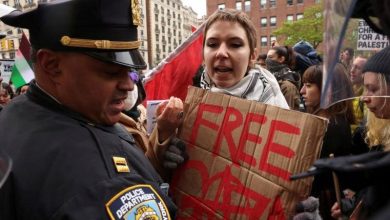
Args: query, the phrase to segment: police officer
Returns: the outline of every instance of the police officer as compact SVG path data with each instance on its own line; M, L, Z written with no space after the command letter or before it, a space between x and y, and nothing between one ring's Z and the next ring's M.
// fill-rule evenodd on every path
M137 0L60 0L40 4L36 9L26 12L15 11L1 18L3 22L9 25L29 29L32 48L32 56L36 81L32 82L27 94L17 98L2 111L0 118L0 131L1 149L7 152L14 161L13 169L6 183L0 190L0 219L135 219L143 217L153 219L173 219L177 208L161 188L163 182L143 152L134 143L133 137L117 124L128 92L133 89L134 83L129 76L130 69L141 69L147 67L138 50L141 42L137 40L137 26L141 22L140 6Z

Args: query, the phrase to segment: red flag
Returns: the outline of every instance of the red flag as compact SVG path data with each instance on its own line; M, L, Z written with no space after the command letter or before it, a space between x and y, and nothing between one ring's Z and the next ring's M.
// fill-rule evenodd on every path
M146 100L157 100L168 99L172 96L174 96L184 100L186 96L188 86L192 85L192 79L197 72L202 63L203 30L203 24L184 42L155 68L147 74L144 85L146 93Z
M197 29L195 26L191 25L191 32L194 33Z

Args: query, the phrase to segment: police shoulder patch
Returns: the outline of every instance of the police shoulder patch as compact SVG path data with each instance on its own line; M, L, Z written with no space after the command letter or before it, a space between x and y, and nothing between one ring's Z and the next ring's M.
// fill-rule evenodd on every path
M165 203L154 189L149 185L134 185L136 186L129 187L123 190L110 199L108 203L106 203L106 209L111 219L115 220L124 219L128 220L129 219L142 220L146 219L151 220L170 220L171 218L169 212Z

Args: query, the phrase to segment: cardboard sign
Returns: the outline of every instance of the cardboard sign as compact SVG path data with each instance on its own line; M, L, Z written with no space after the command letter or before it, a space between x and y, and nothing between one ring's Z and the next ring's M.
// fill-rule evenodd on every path
M3 82L9 83L11 78L12 70L12 68L14 64L14 60L0 60L0 75L3 79Z
M389 46L389 40L387 36L379 34L372 30L364 20L360 20L359 22L358 29L357 50L379 50Z
M327 120L308 114L276 107L221 94L210 92L190 86L185 103L185 116L180 136L187 144L187 148L190 158L175 174L172 184L174 198L179 207L179 219L266 219L271 218L286 219L292 215L296 202L309 194L311 188L312 178L308 178L296 181L289 181L290 175L306 171L319 156L323 137L327 127Z

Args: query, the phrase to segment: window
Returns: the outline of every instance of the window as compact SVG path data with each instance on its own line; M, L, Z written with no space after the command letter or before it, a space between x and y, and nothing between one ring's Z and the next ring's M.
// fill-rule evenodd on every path
M294 16L292 15L287 15L287 19L286 17L287 22L292 22L294 20Z
M267 18L266 17L262 17L261 20L260 24L261 22L261 27L266 27L267 25Z
M261 39L261 46L263 47L267 46L267 40L268 42L267 37L268 36L262 36Z
M0 43L1 45L1 50L7 50L7 41L4 39L3 38L0 42L2 43Z
M225 8L225 4L218 4L218 10L224 10Z
M250 11L251 5L251 1L250 0L246 0L244 4L245 4L245 10L246 12Z
M265 8L266 6L267 0L260 0L260 8Z
M287 0L287 5L291 5L289 6L293 5L293 0Z
M242 10L242 2L236 2L236 9L238 10Z
M271 0L269 1L270 3L270 7L276 7L276 0Z
M297 0L298 5L299 4L303 4L304 0Z
M298 13L296 16L297 20L299 20L303 18L303 14L302 13Z
M271 27L276 26L277 20L276 21L276 16L271 16L270 19L270 25Z

